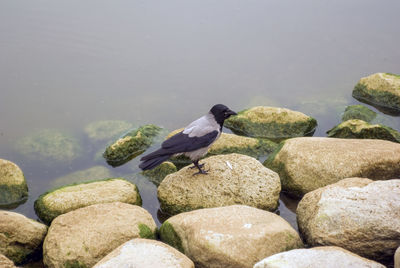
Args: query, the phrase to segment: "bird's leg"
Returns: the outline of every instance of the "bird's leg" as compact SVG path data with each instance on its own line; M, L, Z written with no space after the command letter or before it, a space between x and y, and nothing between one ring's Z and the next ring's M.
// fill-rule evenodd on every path
M207 174L207 172L201 168L205 165L203 164L199 164L198 161L200 160L195 160L197 161L193 161L194 167L197 167L199 170L199 172L192 174L194 175L203 174Z
M198 168L198 167L203 168L204 167L204 163L202 164L198 164L198 160L196 161L198 166L197 166L194 164L195 165L188 167L191 169Z

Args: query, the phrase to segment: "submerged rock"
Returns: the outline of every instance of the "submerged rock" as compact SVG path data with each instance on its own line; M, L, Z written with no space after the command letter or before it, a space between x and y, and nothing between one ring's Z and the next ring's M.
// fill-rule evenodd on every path
M327 130L328 137L343 138L347 138L370 139L378 139L387 140L400 143L400 133L392 128L383 125L377 124L372 125L362 120L355 119L349 120L342 123L328 131Z
M118 246L134 238L154 238L156 231L156 225L151 215L144 209L138 206L118 202L112 203L97 204L75 210L59 216L53 220L43 245L43 260L46 267L91 267L94 265Z
M16 150L31 160L36 160L47 163L51 166L54 162L61 163L71 162L76 159L81 155L82 151L81 147L76 139L58 130L52 129L43 129L25 137L18 141L16 146Z
M147 178L157 186L159 186L159 185L164 178L168 175L177 171L177 167L171 162L167 161L165 161L155 168L151 170L147 170L140 173Z
M162 128L154 125L145 125L136 130L129 132L109 146L108 146L102 156L106 159L107 163L113 166L118 166L123 164L141 154L152 144L155 137L160 134Z
M119 135L121 135L134 127L133 124L125 121L117 120L102 120L100 121L92 122L85 127L84 131L90 140L94 142L107 141Z
M4 159L0 159L0 208L9 208L17 206L21 203L26 202L28 195L28 189L26 181L23 173L21 169L14 163Z
M237 154L229 154L209 157L201 161L205 166L208 171L208 175L192 175L199 170L186 167L169 175L162 181L158 189L158 196L162 211L169 214L175 214L186 211L202 208L217 207L238 204L243 204L267 210L274 211L277 207L281 188L278 174L266 168L257 160L248 156Z
M122 178L112 178L110 179L102 180L64 186L46 193L42 195L36 200L34 205L35 211L39 218L48 225L55 217L60 215L79 208L101 203L123 202L135 205L141 205L142 201L137 186Z
M4 255L16 264L20 264L28 261L31 257L40 252L42 243L47 232L47 226L26 217L20 214L12 212L0 210L0 253Z
M374 181L362 178L347 178L336 183L316 190L306 194L300 202L297 209L297 214L299 229L307 243L312 246L323 245L330 245L342 247L364 257L380 261L391 259L400 242L400 180L396 179L385 181Z
M275 140L280 140L294 137L312 135L317 125L317 121L313 118L299 112L283 108L269 107L258 106L250 109L239 112L237 116L233 116L225 121L225 127L229 128L235 133L241 135L260 138L265 138Z
M353 91L353 97L363 102L373 105L377 108L386 113L393 114L400 114L400 75L391 74L387 73L377 73L367 77L363 77L356 85Z
M352 105L347 107L346 107L345 111L342 117L342 122L353 119L357 119L365 121L370 123L370 122L376 118L377 114L377 113L366 107L362 105Z
M16 268L16 267L12 261L10 260L5 256L1 254L0 255L0 267L5 268Z
M79 183L87 181L99 180L109 178L113 177L111 171L107 168L103 166L95 166L90 168L73 172L64 176L59 177L50 182L51 187L53 188L74 183Z
M361 139L347 139L312 137L290 139L282 142L278 150L265 161L264 165L278 173L280 177L282 185L282 189L294 196L301 196L306 193L348 177L367 177L374 180L385 180L399 177L400 173L400 144L383 140Z
M170 268L174 267L179 268L194 268L194 263L186 256L174 248L159 241L146 239L137 238L127 242L117 248L110 253L92 268L134 267L147 268Z
M269 257L257 263L253 268L290 268L294 267L301 268L322 268L320 267L329 268L345 267L358 268L385 268L385 266L377 262L366 259L339 247L331 246L327 246L323 247L318 247L306 249L296 249L276 254Z
M215 208L201 209L176 215L164 222L160 229L160 236L162 240L178 249L195 262L196 267L233 267L237 268L246 267L252 267L255 263L268 256L291 249L303 247L300 237L294 229L282 218L276 214L255 208L241 205L235 205L231 206Z

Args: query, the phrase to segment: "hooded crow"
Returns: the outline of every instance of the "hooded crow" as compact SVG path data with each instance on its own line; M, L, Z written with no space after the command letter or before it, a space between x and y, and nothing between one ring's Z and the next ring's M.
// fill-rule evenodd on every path
M149 154L144 156L140 160L143 162L138 166L143 170L148 170L154 168L172 156L184 155L190 158L194 165L192 168L197 167L200 171L194 174L208 174L202 168L205 164L199 164L199 159L205 155L210 147L219 137L222 131L224 120L228 118L232 115L236 115L236 113L223 104L218 104L213 106L207 114L192 122L182 131L167 139L161 144L161 148Z

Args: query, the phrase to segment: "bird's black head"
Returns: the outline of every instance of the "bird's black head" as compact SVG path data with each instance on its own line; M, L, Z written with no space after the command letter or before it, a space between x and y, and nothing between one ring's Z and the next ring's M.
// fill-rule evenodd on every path
M222 129L222 127L224 122L224 120L228 118L232 115L236 115L238 113L236 113L228 108L228 107L222 104L216 104L211 108L210 113L214 115L214 117L218 124L220 124Z

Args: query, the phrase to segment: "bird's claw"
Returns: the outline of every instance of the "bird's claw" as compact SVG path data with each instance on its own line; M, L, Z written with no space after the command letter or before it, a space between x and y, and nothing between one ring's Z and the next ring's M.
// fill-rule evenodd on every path
M203 168L204 167L204 163L202 164L198 164L199 168ZM195 165L191 166L188 168L193 169L198 167Z
M209 173L208 172L209 170L206 171L201 169L200 171L199 169L199 172L193 174L193 176L203 174L205 175Z

